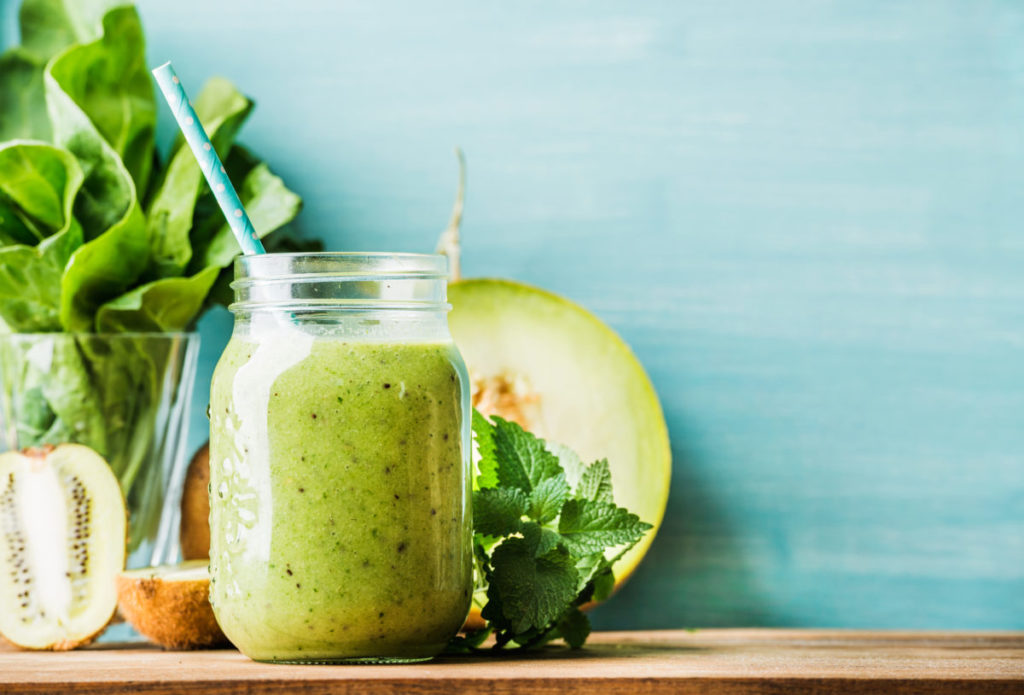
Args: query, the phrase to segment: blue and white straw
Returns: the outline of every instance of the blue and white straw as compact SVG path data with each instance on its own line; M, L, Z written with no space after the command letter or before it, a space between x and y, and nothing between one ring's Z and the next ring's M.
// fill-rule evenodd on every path
M230 179L205 130L200 122L186 93L169 61L152 71L165 99L170 106L176 120L236 238L244 254L249 255L266 253Z

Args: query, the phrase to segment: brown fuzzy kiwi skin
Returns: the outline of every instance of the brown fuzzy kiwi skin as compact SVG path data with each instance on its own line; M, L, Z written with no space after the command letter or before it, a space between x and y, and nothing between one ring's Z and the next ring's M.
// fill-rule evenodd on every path
M210 508L208 488L210 479L209 468L209 444L207 443L198 450L193 457L188 468L184 485L181 504L180 541L183 560L204 559L209 557L210 536L209 519Z
M209 600L209 580L177 581L167 580L157 577L135 578L119 574L116 579L119 608L123 616L139 633L166 649L178 650L206 648L227 644L227 640L216 621Z

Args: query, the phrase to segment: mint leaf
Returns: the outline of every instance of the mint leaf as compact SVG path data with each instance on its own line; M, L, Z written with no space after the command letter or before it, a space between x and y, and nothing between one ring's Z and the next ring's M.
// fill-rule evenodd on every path
M550 441L546 441L545 445L548 451L558 458L570 487L575 489L578 485L587 467L583 462L578 454L570 448L565 445Z
M556 518L569 495L570 490L563 473L559 474L541 481L530 494L528 516L538 523L545 523Z
M532 629L544 629L564 612L576 596L577 573L571 557L564 551L556 549L535 558L536 540L512 536L496 547L491 556L491 569L488 573L488 602L481 615L500 630L508 631L513 635Z
M600 571L592 580L594 588L592 596L592 600L599 602L603 601L611 595L614 589L615 583L615 579L610 562L605 569L607 571Z
M580 648L585 642L591 631L591 626L588 617L583 613L577 607L573 607L559 619L556 627L563 638L570 647L574 649Z
M479 457L478 466L477 487L481 489L498 487L498 464L495 455L495 447L493 435L493 425L478 411L474 409L472 417L472 427Z
M604 556L603 552L595 552L577 559L576 566L579 577L579 591L583 591L587 584L593 580L600 572L610 566Z
M651 526L639 520L638 516L610 503L576 499L567 500L562 509L557 530L562 536L570 552L579 555L602 551L607 548L623 544L636 543Z
M576 499L588 499L600 502L613 503L611 474L607 459L601 459L591 464L585 471L582 476L575 495Z
M563 446L546 442L513 423L494 416L493 421L474 411L473 426L479 459L474 500L474 602L482 607L481 614L495 640L491 649L535 649L560 638L573 648L581 647L590 633L590 623L580 607L607 598L614 588L613 565L652 527L613 502L611 471L605 458L586 466L574 452ZM464 652L479 652L478 643L467 638L452 640L450 649ZM608 548L616 548L617 554L605 557Z
M534 522L524 522L521 527L522 536L534 547L534 553L536 557L541 557L562 544L562 538L558 533L550 529L544 527Z
M492 631L489 629L480 629L482 630L469 631L462 635L457 635L450 640L445 650L447 654L460 654L471 653L480 648Z
M557 457L546 449L544 441L525 431L518 424L494 416L493 441L498 464L497 475L499 484L504 487L515 487L529 493L543 480L561 474L562 470Z
M473 508L474 531L485 536L505 536L520 531L521 518L526 512L529 505L529 499L523 491L515 488L489 488L473 492Z

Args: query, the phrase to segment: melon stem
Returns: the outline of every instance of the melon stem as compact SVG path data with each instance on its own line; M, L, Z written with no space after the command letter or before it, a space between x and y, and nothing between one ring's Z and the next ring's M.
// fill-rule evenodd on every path
M461 262L460 255L461 249L460 230L464 206L466 178L466 164L464 155L461 148L456 147L455 151L459 166L459 172L457 192L450 219L447 226L441 234L436 249L436 253L447 256L449 260L449 275L450 281L454 282L461 279Z

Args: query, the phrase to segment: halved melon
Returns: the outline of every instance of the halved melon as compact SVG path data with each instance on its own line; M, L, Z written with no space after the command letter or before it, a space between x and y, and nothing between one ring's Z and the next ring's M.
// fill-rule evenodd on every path
M450 329L470 372L475 408L513 420L540 437L575 450L587 462L602 458L609 459L615 501L655 527L615 565L616 587L626 580L646 553L664 516L671 474L671 454L666 425L654 387L630 349L614 331L594 315L566 299L529 285L502 279L467 279L449 284L448 297L453 309L449 317Z

